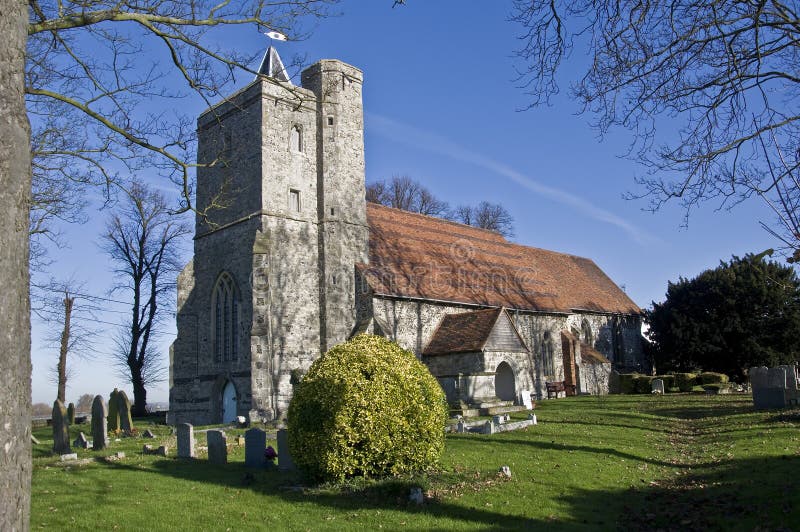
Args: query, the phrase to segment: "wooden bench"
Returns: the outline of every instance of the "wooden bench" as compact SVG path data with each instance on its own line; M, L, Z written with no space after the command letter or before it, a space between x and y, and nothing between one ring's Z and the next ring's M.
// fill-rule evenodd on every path
M559 393L563 392L565 396L570 395L575 395L575 385L568 385L563 381L557 381L553 382L546 382L547 399L559 397Z

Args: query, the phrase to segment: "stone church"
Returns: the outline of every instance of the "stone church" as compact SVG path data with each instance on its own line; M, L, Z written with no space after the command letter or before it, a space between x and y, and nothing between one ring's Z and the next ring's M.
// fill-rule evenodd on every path
M284 417L295 385L320 353L360 332L382 334L415 353L439 380L451 404L474 405L519 401L520 390L544 397L546 382L564 381L567 393L607 393L610 370L643 367L640 310L590 259L515 244L493 232L365 202L365 172L361 70L337 60L321 60L302 72L300 86L292 85L274 48L268 49L259 72L273 79L257 79L198 117L198 162L196 205L209 216L196 219L193 259L178 277L177 335L170 352L170 422L217 423L244 416L255 422Z

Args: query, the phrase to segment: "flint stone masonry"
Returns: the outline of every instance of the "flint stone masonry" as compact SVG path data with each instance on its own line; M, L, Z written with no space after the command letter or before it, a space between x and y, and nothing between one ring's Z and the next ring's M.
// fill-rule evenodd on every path
M259 79L204 112L198 119L196 204L202 212L223 192L235 191L228 208L209 210L209 218L196 217L193 258L177 277L177 337L170 349L170 423L216 424L246 412L249 424L284 418L293 392L292 373L304 373L325 350L347 339L354 332L381 333L420 356L444 315L482 307L484 303L460 304L375 294L359 268L369 262L370 236L365 195L362 71L337 60L322 60L301 72L301 86L292 88L297 99L276 81ZM502 361L513 367L513 387L507 400L525 405L518 391L531 390L538 398L545 396L545 381L564 380L564 359L558 333L563 330L586 331L586 341L609 358L616 368L643 370L639 317L600 312L596 309L567 314L513 310L512 319L526 345L525 352L493 352L450 358L449 367L431 368L448 395L458 401L473 389L470 399L496 399L496 371ZM604 393L609 369L583 363L577 355L574 363L579 393ZM235 405L225 405L222 393L234 387ZM218 313L236 322L217 320Z
M266 449L266 433L262 430L258 428L252 428L245 432L244 440L245 446L245 467L264 467L266 463L265 453Z
M52 424L54 444L53 447L53 452L57 454L66 454L71 452L69 437L69 427L67 417L67 411L63 404L60 400L55 400L52 413Z
M181 423L177 425L177 458L195 458L195 446L193 425L186 423Z
M225 432L221 430L208 430L206 433L208 449L208 462L214 464L227 464L227 438Z
M105 449L108 445L107 412L102 395L96 395L92 404L92 422L93 450L100 450Z

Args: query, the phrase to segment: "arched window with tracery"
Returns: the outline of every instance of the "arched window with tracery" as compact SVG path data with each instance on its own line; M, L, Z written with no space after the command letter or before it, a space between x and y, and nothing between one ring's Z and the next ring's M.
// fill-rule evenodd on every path
M546 331L543 336L542 349L542 372L545 377L555 377L554 346L550 332Z
M229 273L224 272L219 276L214 289L212 299L212 329L214 358L218 362L236 360L238 356L238 348L239 340L238 336L239 322L239 294L234 280Z

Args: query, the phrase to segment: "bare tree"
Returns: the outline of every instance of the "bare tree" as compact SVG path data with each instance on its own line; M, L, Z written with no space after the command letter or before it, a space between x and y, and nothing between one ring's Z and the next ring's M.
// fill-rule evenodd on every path
M115 352L118 363L124 368L133 388L134 400L133 413L138 416L146 415L146 387L162 377L158 355L151 343L156 335L159 322L165 310L170 308L177 275L181 271L180 250L181 240L191 233L183 218L172 214L164 195L140 182L133 182L125 192L120 208L109 218L103 238L103 247L115 265L115 273L119 281L115 289L127 293L131 298L131 321L125 331L117 339L118 348Z
M81 293L84 289L84 285L72 278L61 281L51 280L46 286L39 285L32 287L34 305L33 312L49 326L52 332L46 339L50 345L57 347L59 354L58 360L53 370L53 380L57 385L57 398L66 404L66 388L68 380L75 374L74 364L67 362L76 356L85 360L93 357L93 339L98 332L95 312L100 310L95 304L84 297Z
M94 398L93 394L82 394L78 400L75 404L76 411L83 413L90 412Z
M92 171L101 179L112 177L104 173L112 161L117 167L134 170L148 163L179 184L184 198L183 209L192 209L190 174L193 157L193 121L170 113L139 114L136 109L151 109L150 101L175 94L170 73L207 101L222 94L236 73L255 74L246 55L221 48L213 29L235 26L276 30L293 37L299 36L299 22L325 15L327 6L336 0L235 1L222 3L201 1L147 2L92 0L88 2L0 0L0 100L0 122L3 126L0 144L0 221L5 229L0 237L0 280L5 288L0 296L0 306L6 314L0 348L0 372L5 378L5 391L0 396L0 445L5 452L0 474L0 497L5 503L0 509L0 530L28 529L30 505L30 302L29 297L30 235L38 223L31 216L31 151L80 162L82 176ZM46 145L30 138L30 126L25 112L26 98L31 118L37 123L38 108L50 106L68 122L77 117L89 127L79 127L80 136L54 132L54 141ZM59 169L59 164L41 163L41 168ZM154 52L160 45L165 62Z
M800 26L797 2L778 1L674 0L669 2L530 0L514 0L513 19L524 28L519 56L524 65L519 80L532 97L531 106L547 102L558 90L555 74L576 43L589 49L588 69L573 87L573 94L596 119L596 125L603 133L613 126L622 126L636 133L628 155L646 165L648 173L637 180L642 192L629 197L649 197L652 211L673 200L682 204L687 221L692 208L711 199L726 209L757 195L774 211L778 222L767 224L795 259L800 259L800 226L797 213L800 200ZM681 128L677 132L669 121L677 121ZM660 124L669 133L658 136Z
M514 237L513 219L512 215L500 204L483 201L476 206L460 205L453 212L452 219L464 224L489 230L499 233L505 237Z
M31 189L31 175L29 141L30 130L25 110L23 79L25 55L25 32L27 16L27 3L16 0L0 0L0 116L0 228L0 283L4 287L0 294L0 306L3 310L3 331L0 335L0 373L3 377L3 391L0 395L0 445L2 452L0 471L0 530L28 530L30 515L31 443L30 433L31 397L30 327L29 276L29 197Z
M379 181L366 185L366 201L404 210L434 216L447 217L449 213L449 205L445 202L438 199L426 188L418 182L407 176L396 176L387 181Z

